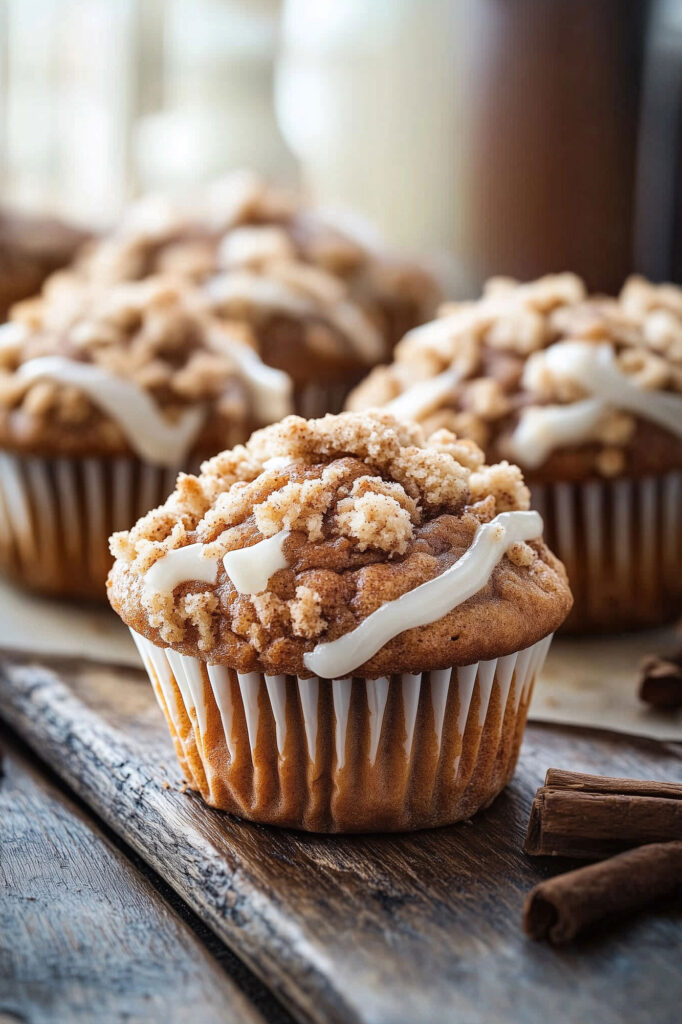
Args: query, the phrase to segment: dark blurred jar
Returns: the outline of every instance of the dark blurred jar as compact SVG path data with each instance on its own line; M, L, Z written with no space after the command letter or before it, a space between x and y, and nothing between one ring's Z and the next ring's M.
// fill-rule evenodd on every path
M466 4L466 45L462 49L462 100L467 110L458 191L461 206L455 249L466 286L474 289L492 272L528 279L550 271L573 270L584 276L593 290L619 290L625 276L635 268L639 154L645 75L650 53L653 4L647 0L478 0Z

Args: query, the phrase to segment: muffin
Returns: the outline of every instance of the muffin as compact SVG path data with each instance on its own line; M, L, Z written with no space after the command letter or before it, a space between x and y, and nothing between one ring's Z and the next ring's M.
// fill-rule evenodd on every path
M160 273L191 280L202 289L215 314L230 321L237 320L253 334L253 343L268 364L287 372L293 381L296 410L305 416L340 410L348 392L375 364L389 357L393 346L405 331L429 318L434 310L438 291L432 278L418 267L387 256L375 246L332 225L290 193L269 187L253 174L235 174L207 191L190 204L151 195L130 208L118 230L92 244L69 273L58 275L46 285L42 301L51 306L50 317L68 321L92 295L123 281L138 280Z
M0 322L5 320L11 306L16 302L38 292L48 275L72 261L78 248L85 242L87 234L56 219L25 215L3 210L0 214Z
M105 597L105 581L111 562L107 540L112 531L130 526L145 511L164 500L180 469L197 468L202 458L248 438L254 428L293 411L289 377L263 364L244 331L214 319L190 286L159 276L115 287L91 302L88 313L60 328L39 317L33 304L0 329L0 570L21 582L44 592L75 597Z
M519 470L505 462L488 467L476 445L440 430L427 443L421 428L379 413L330 415L311 421L294 416L254 434L248 443L206 461L199 476L182 475L166 503L111 540L115 563L108 581L109 601L133 634L173 738L178 759L191 785L209 804L251 820L319 832L401 830L447 824L467 817L493 800L513 774L533 685L553 635L573 602L562 566L543 544L540 514L528 511L529 495Z
M444 305L439 319L408 334L398 346L392 365L374 370L349 398L348 408L358 410L376 406L419 421L427 434L445 427L477 441L490 461L507 457L520 465L531 488L533 506L543 514L546 539L566 566L576 600L568 625L575 630L613 630L660 623L682 612L682 289L671 285L655 286L636 276L627 281L618 298L587 295L582 281L570 273L523 284L507 279L492 279L478 302Z

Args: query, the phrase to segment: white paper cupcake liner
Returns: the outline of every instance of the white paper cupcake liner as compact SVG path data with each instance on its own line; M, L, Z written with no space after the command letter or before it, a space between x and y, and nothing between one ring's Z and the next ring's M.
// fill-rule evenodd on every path
M544 540L566 566L575 601L574 609L567 623L569 629L614 629L648 625L671 619L682 610L682 472L678 471L655 477L532 485L531 490L532 505L544 516Z
M419 675L406 674L372 680L349 678L335 680L244 674L160 647L131 631L169 726L180 763L191 784L211 804L253 820L317 831L368 831L412 829L450 823L470 815L496 797L513 773L535 678L545 660L551 635L522 651L498 659Z
M163 502L173 489L178 470L146 464L135 458L46 458L0 452L0 569L28 586L44 591L79 596L105 596L104 584L111 562L107 541L112 532L128 528L144 513Z

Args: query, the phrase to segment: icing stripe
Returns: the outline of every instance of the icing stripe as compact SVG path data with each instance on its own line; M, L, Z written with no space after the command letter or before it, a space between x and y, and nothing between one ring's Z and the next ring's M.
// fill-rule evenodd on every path
M542 519L537 512L513 511L499 514L491 522L479 526L470 547L449 569L398 598L383 605L364 619L355 629L333 641L319 644L303 657L306 667L320 677L330 679L348 675L372 657L386 643L405 630L433 623L485 587L495 567L513 543L539 538L542 533Z
M284 530L249 547L229 552L223 557L223 563L228 576L239 593L254 594L262 592L267 586L269 578L277 571L289 565L283 553L283 545L289 535L289 530ZM203 556L204 546L201 542L169 551L152 565L144 576L144 588L147 595L155 592L170 593L180 584L189 581L198 581L215 584L220 560Z
M521 415L516 428L509 441L509 453L516 461L529 468L535 468L543 464L554 449L561 446L586 442L595 437L596 428L608 412L608 406L599 399L587 399L565 405L532 406L525 409Z
M357 351L369 361L376 360L386 354L382 336L372 322L357 305L344 299L334 302L324 302L318 301L280 280L244 270L239 270L213 276L204 286L209 299L218 306L234 303L247 303L269 312L283 312L302 319L309 316L316 316L324 318L353 343Z
M119 425L132 449L142 458L152 463L174 467L188 453L197 437L205 419L205 409L201 406L194 406L184 411L175 423L168 422L147 391L129 380L111 373L101 367L58 356L46 356L30 360L19 367L16 374L20 379L32 381L46 379L74 387L86 394L91 401Z
M283 552L283 545L289 535L290 530L284 530L249 547L228 552L223 558L223 563L228 576L239 593L248 594L258 594L266 589L269 579L275 572L288 566L288 562Z
M617 366L612 345L575 341L567 341L555 345L546 350L547 368L553 373L566 375L586 389L589 393L620 409L626 410L653 422L682 438L682 397L658 390L649 390L633 382L632 377L621 370Z
M293 385L289 375L264 363L256 352L246 344L231 337L227 329L216 329L211 332L210 339L213 347L226 352L236 364L248 389L253 403L255 416L259 422L268 423L281 419L293 412Z
M461 373L453 368L445 371L430 379L418 382L386 405L386 410L398 418L404 418L419 419L435 409L450 393L461 377Z
M536 371L539 363L553 375L573 381L582 387L592 398L565 405L535 406L525 409L510 440L510 452L516 460L531 468L541 465L554 448L568 444L578 444L595 438L595 430L610 408L626 411L654 423L678 437L682 437L682 397L659 390L649 390L633 382L632 377L618 368L612 345L580 341L563 341L555 344L533 357L526 366Z
M218 570L218 558L204 558L202 554L204 544L196 543L170 551L155 562L146 573L144 579L144 590L148 593L171 593L179 585L189 580L215 584Z

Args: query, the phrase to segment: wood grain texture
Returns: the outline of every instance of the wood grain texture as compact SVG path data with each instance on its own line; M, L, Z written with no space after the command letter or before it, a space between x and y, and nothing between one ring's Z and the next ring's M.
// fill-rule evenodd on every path
M148 883L73 803L39 774L4 736L0 734L2 765L0 791L0 1020L41 1022L162 1020L168 1024L192 1019L196 1024L224 1022L257 1024L262 1021L220 967L210 958L197 938Z
M515 781L493 806L469 824L403 836L318 837L248 825L205 807L195 795L177 791L178 771L164 724L142 673L72 663L34 664L7 657L0 666L0 711L33 746L198 912L305 1021L380 1024L456 1021L468 1024L556 1020L671 1024L678 1021L682 987L678 953L682 935L682 908L676 903L657 915L645 915L561 952L528 941L521 932L521 910L526 892L559 866L527 859L521 851L532 796L552 764L593 773L682 781L682 747L602 733L543 726L530 726Z

